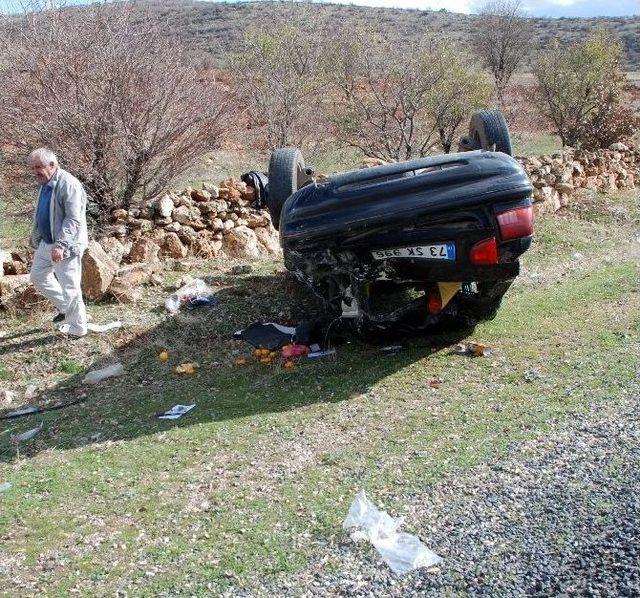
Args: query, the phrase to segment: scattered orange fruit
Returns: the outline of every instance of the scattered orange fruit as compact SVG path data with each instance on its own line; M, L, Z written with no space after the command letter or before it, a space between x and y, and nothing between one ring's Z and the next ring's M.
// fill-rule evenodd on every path
M169 358L169 353L165 350L164 350L159 353L158 357L160 361L167 361Z
M283 367L287 369L292 369L295 367L295 363L293 361L289 360L284 362Z
M238 366L243 366L247 365L248 361L245 359L243 358L235 360L235 364Z
M272 359L278 356L278 352L276 351L272 351L270 352L269 353L269 357Z
M267 357L263 357L260 359L260 363L265 364L270 364L271 362L271 360Z
M191 375L195 373L195 369L199 367L197 363L184 363L175 367L175 373L180 374Z

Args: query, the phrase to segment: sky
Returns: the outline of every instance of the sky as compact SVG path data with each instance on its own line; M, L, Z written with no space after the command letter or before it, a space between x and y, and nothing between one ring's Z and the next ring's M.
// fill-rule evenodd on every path
M579 17L640 15L640 0L522 0L523 7L527 14L537 17ZM336 0L327 0L336 3L389 7L438 10L443 8L451 12L474 13L483 4L483 0ZM19 0L0 0L0 10L7 10L19 4ZM86 4L91 0L70 0L68 4ZM326 0L315 0L321 2Z

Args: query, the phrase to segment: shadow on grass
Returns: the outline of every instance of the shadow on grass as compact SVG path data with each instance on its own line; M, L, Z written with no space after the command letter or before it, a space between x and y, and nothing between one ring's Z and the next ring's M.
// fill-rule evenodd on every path
M340 402L362 393L379 381L414 362L463 338L467 331L446 335L403 340L404 349L395 355L382 354L379 347L354 339L337 346L337 356L320 360L301 359L294 370L285 370L280 361L266 367L255 360L250 344L232 339L233 332L255 321L272 321L290 325L321 313L318 305L297 282L284 272L260 276L230 277L223 275L205 277L214 288L220 303L214 307L204 307L166 317L157 325L139 334L126 328L114 334L117 348L108 356L68 379L39 398L39 404L50 410L17 419L0 421L0 461L11 461L16 453L6 428L14 428L13 435L43 423L43 431L20 447L21 456L31 457L46 449L70 449L96 441L124 441L170 429L212 422L229 422L236 419L291 410L321 402ZM124 365L126 374L91 386L81 382L87 372L117 361ZM177 421L158 420L157 415L177 404L193 404L197 407ZM178 363L197 361L200 365L195 376L180 376L173 371ZM158 353L166 349L171 356L168 362L159 362ZM240 367L234 363L239 358L247 358L250 364ZM91 341L89 337L82 341L88 351ZM3 348L18 345L15 338ZM63 342L52 336L50 342Z

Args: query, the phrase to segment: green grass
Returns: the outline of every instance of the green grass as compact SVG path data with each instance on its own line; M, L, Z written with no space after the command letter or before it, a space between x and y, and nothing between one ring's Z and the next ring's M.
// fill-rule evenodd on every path
M77 374L83 371L84 367L80 362L73 360L63 360L60 365L60 371L69 374Z
M582 210L538 221L538 238L524 268L545 274L536 287L520 281L506 299L495 320L477 326L473 338L490 344L493 355L473 360L449 353L456 336L411 343L398 355L383 356L376 347L356 342L338 347L337 360L301 362L294 371L254 364L241 368L233 367L234 358L250 354L246 346L228 339L232 331L256 318L296 321L308 308L306 296L271 262L256 263L252 276L233 277L205 265L193 274L207 274L221 301L217 308L167 317L151 309L158 297L150 297L147 311L110 305L91 307L94 318L122 317L130 325L110 337L93 337L74 344L30 344L36 352L14 355L17 383L62 372L73 375L46 396L57 403L88 393L84 403L0 426L0 481L12 481L12 488L0 496L0 566L13 555L21 555L20 571L0 578L3 587L12 588L21 580L37 580L52 593L107 594L126 587L132 594L215 594L227 589L259 589L265 579L294 576L310 566L337 569L337 562L321 563L329 548L343 540L341 522L355 493L363 488L393 514L402 514L404 504L455 469L465 469L509 453L514 443L541 433L595 402L605 407L614 405L637 374L640 363L634 341L640 331L640 269L626 240L633 238L633 199L625 194L597 204L606 212L616 205L628 206L630 219L612 229L607 215ZM128 374L93 388L78 385L83 371L105 358L122 360ZM22 448L20 461L3 431L28 429L44 420L44 430ZM176 403L197 403L192 413L173 423L157 420L156 414ZM195 377L176 377L172 367L185 360L198 360L201 368ZM584 253L583 268L557 271L578 249ZM527 383L523 374L532 367L540 371L540 379ZM48 553L65 563L43 569ZM162 347L172 356L166 365L156 359ZM428 384L433 375L444 380L436 390ZM26 331L28 321L14 326Z
M562 146L561 140L558 136L545 133L528 133L512 132L512 138L514 155L519 156L536 156L552 154L561 150Z

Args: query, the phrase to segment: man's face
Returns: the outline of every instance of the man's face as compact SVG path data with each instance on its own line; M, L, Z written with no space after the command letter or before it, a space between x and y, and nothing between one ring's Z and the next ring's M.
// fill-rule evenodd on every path
M51 162L47 164L43 164L39 161L35 161L30 164L31 171L34 176L41 185L46 184L51 178L55 172L56 168L55 164Z

